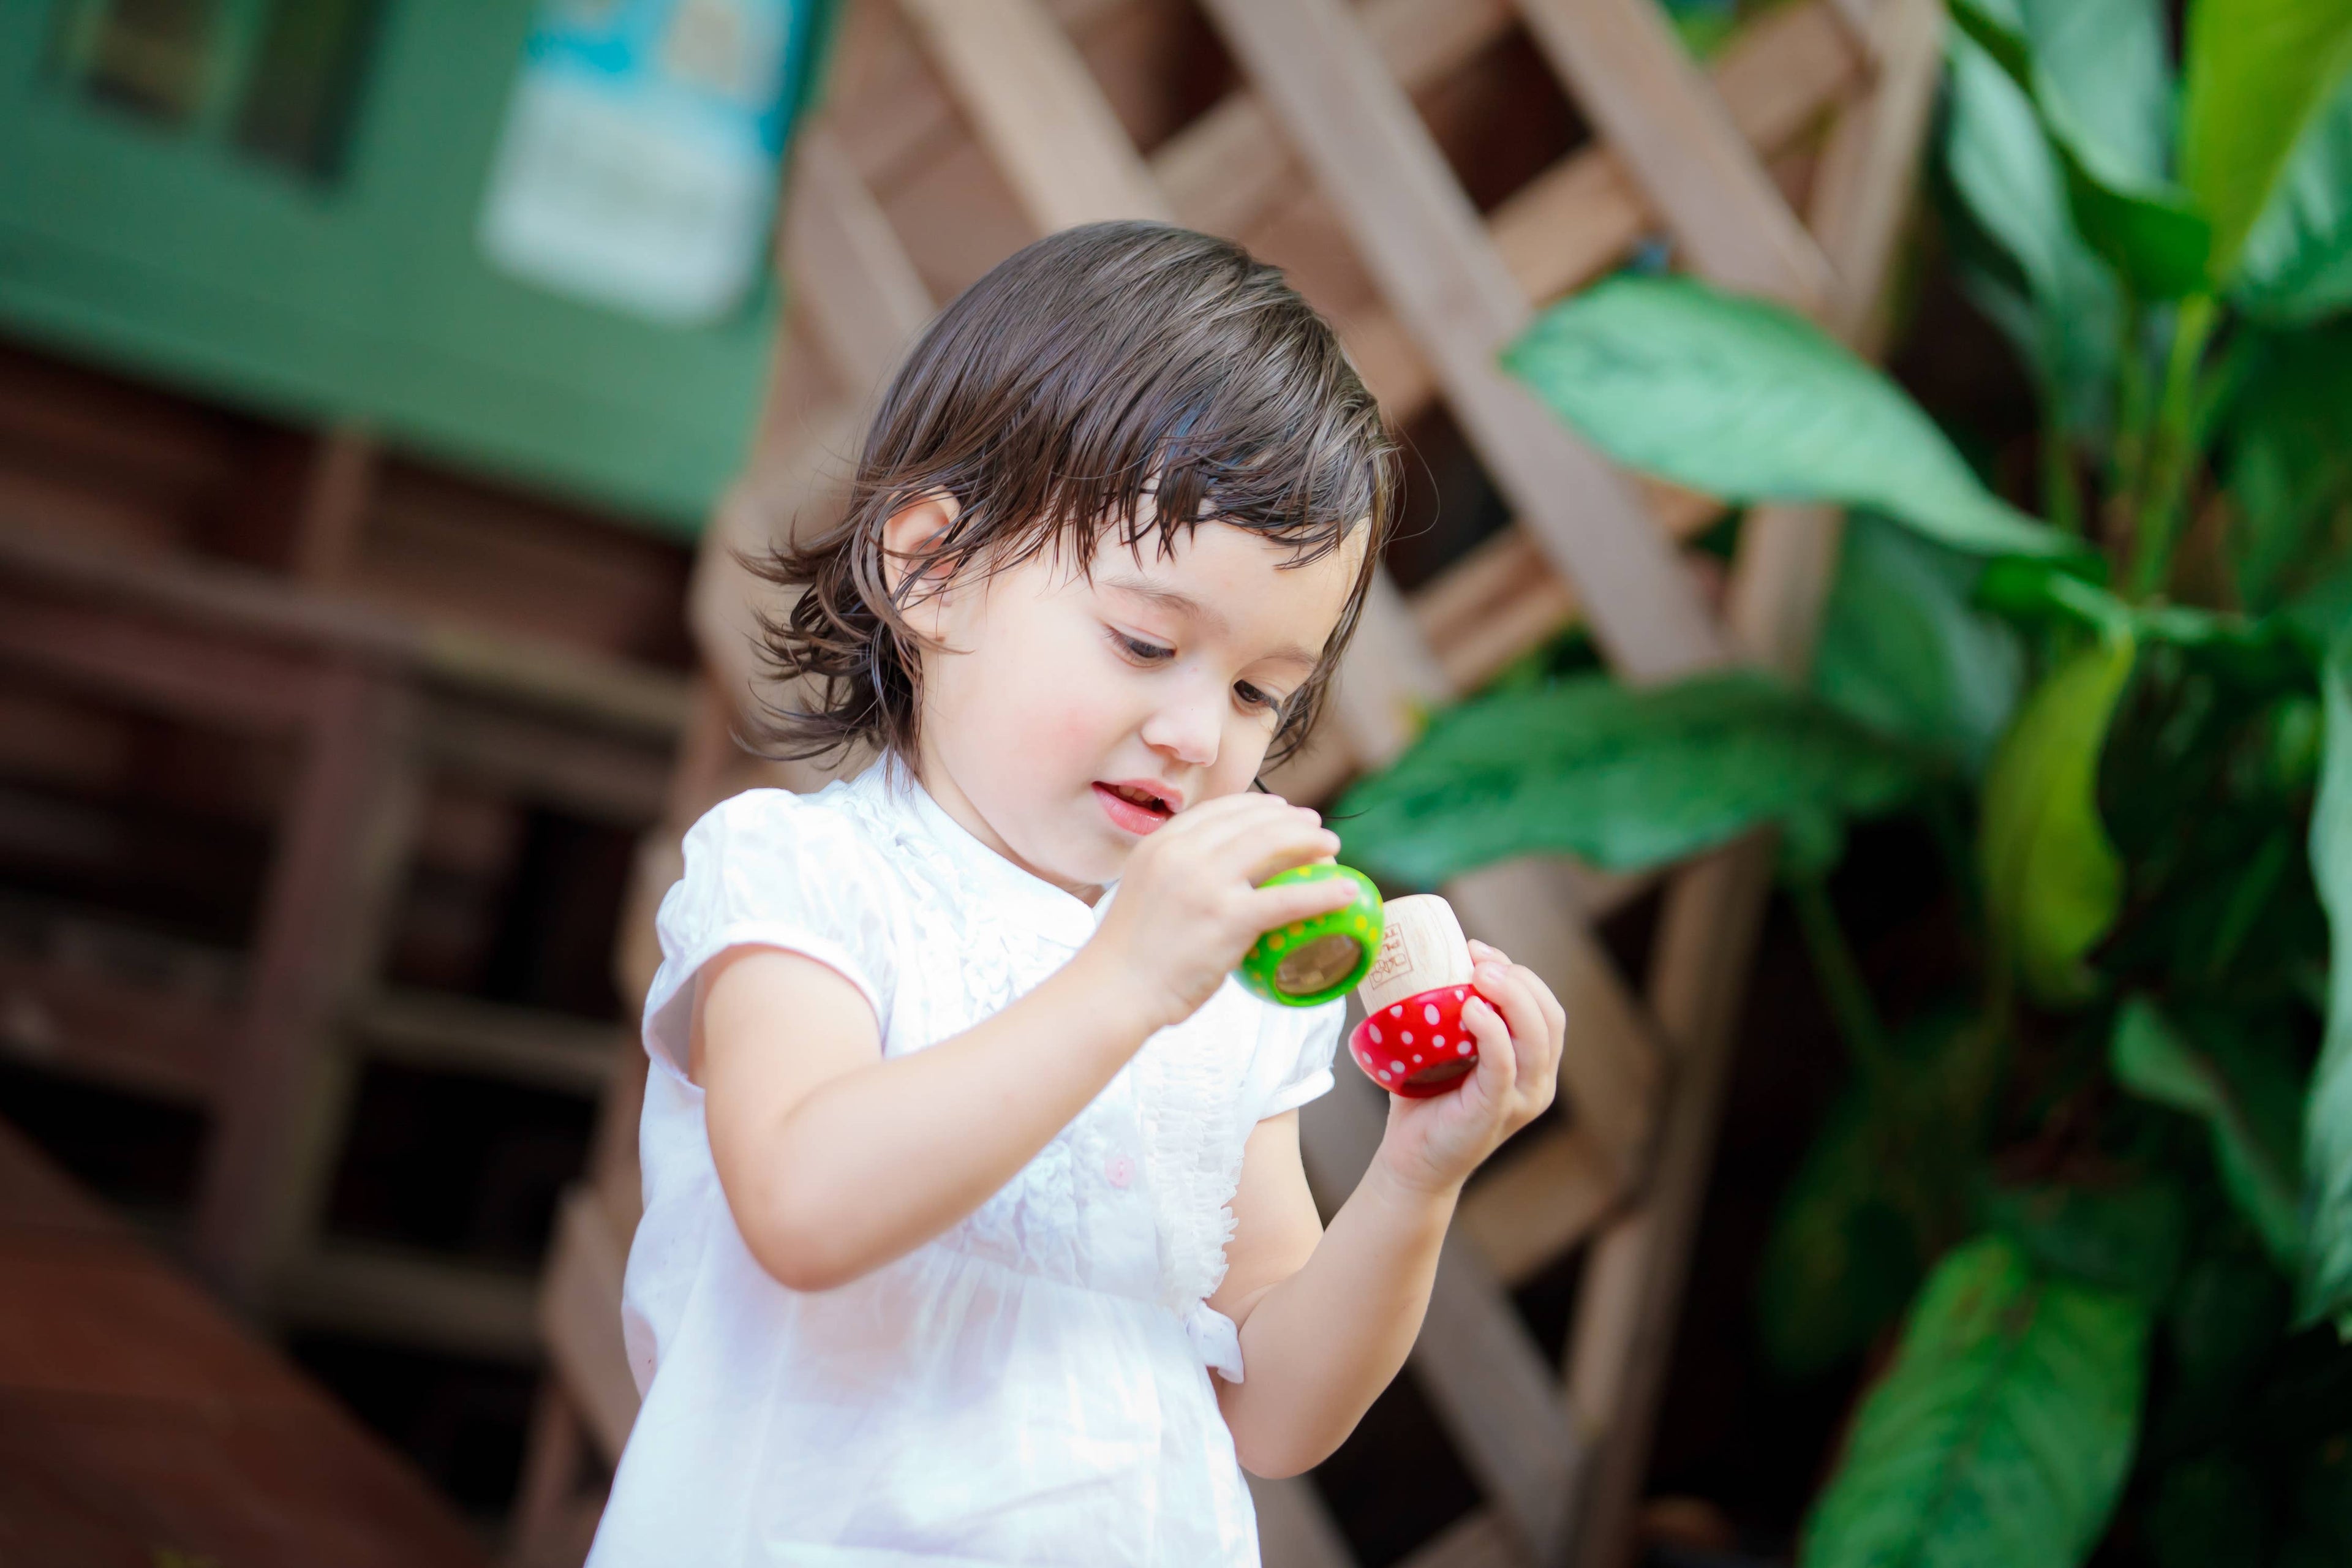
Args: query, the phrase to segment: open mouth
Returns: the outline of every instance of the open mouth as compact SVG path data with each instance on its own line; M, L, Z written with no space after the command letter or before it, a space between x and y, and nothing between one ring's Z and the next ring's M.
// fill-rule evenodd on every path
M1114 823L1132 832L1148 833L1167 822L1175 811L1174 804L1149 789L1133 784L1109 784L1097 782L1092 786Z

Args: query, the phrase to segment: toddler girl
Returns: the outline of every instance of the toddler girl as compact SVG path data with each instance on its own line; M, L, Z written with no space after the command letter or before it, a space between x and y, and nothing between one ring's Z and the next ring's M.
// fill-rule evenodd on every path
M1162 226L1120 223L1062 232L1015 255L955 300L918 343L878 408L843 523L769 567L800 595L767 649L812 705L772 715L782 751L814 756L871 746L878 761L813 795L754 790L714 807L686 837L684 875L660 907L663 963L647 1000L643 1218L628 1263L624 1325L643 1400L590 1561L599 1565L896 1564L1245 1565L1258 1558L1243 1474L1292 1475L1328 1456L1399 1368L1420 1326L1446 1223L1470 1170L1551 1100L1564 1019L1539 980L1483 945L1469 1018L1481 1058L1458 1093L1393 1103L1379 1155L1326 1232L1301 1173L1296 1110L1327 1089L1343 1003L1295 1010L1261 1003L1228 977L1261 931L1337 907L1345 889L1256 884L1339 847L1316 816L1250 785L1304 737L1353 626L1390 521L1391 454L1373 404L1326 325L1278 277L1230 244Z

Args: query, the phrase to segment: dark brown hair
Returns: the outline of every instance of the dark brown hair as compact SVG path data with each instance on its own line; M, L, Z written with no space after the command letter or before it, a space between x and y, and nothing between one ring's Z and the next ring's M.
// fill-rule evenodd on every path
M1291 566L1320 558L1361 523L1371 530L1362 568L1316 669L1285 705L1266 764L1280 763L1304 742L1352 631L1392 521L1395 451L1374 403L1328 326L1274 269L1225 240L1164 225L1120 221L1066 229L1021 249L965 290L926 330L884 394L856 465L845 516L805 544L786 543L751 565L765 579L800 594L786 615L761 617L762 655L773 674L799 685L809 708L767 703L762 739L774 756L822 759L868 742L912 758L919 708L919 639L900 613L921 581L1004 570L1062 541L1085 571L1107 531L1131 550L1151 531L1167 554L1179 527L1222 521L1294 547ZM884 524L900 510L943 491L961 508L933 556L938 573L907 574L895 597L885 574Z

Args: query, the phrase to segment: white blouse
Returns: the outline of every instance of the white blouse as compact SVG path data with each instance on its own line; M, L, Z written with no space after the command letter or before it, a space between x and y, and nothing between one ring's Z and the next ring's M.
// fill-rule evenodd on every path
M1188 1021L1155 1034L1115 1079L1006 1186L942 1237L848 1284L818 1293L791 1291L761 1270L735 1226L711 1164L701 1090L686 1078L693 974L723 949L751 942L795 950L838 970L874 1006L885 1057L914 1052L994 1015L1066 963L1095 931L1117 884L1092 907L992 852L946 814L903 766L886 761L811 795L754 790L717 805L686 837L684 874L658 911L663 962L647 999L644 1037L651 1060L641 1131L646 1209L627 1263L623 1326L642 1404L589 1559L593 1568L684 1564L1237 1565L1258 1563L1254 1515L1207 1371L1243 1377L1235 1327L1205 1303L1222 1280L1244 1142L1256 1123L1325 1092L1344 1003L1295 1010L1264 1003L1230 981Z

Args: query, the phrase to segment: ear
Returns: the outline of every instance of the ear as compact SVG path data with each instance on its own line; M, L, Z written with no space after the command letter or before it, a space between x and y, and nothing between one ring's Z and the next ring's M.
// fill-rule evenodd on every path
M882 532L884 577L895 597L899 595L910 574L923 577L932 570L927 563L960 516L961 503L946 491L936 491L901 509L886 521ZM948 583L936 579L915 589L906 601L904 613L927 635L935 635L929 624L946 597Z

